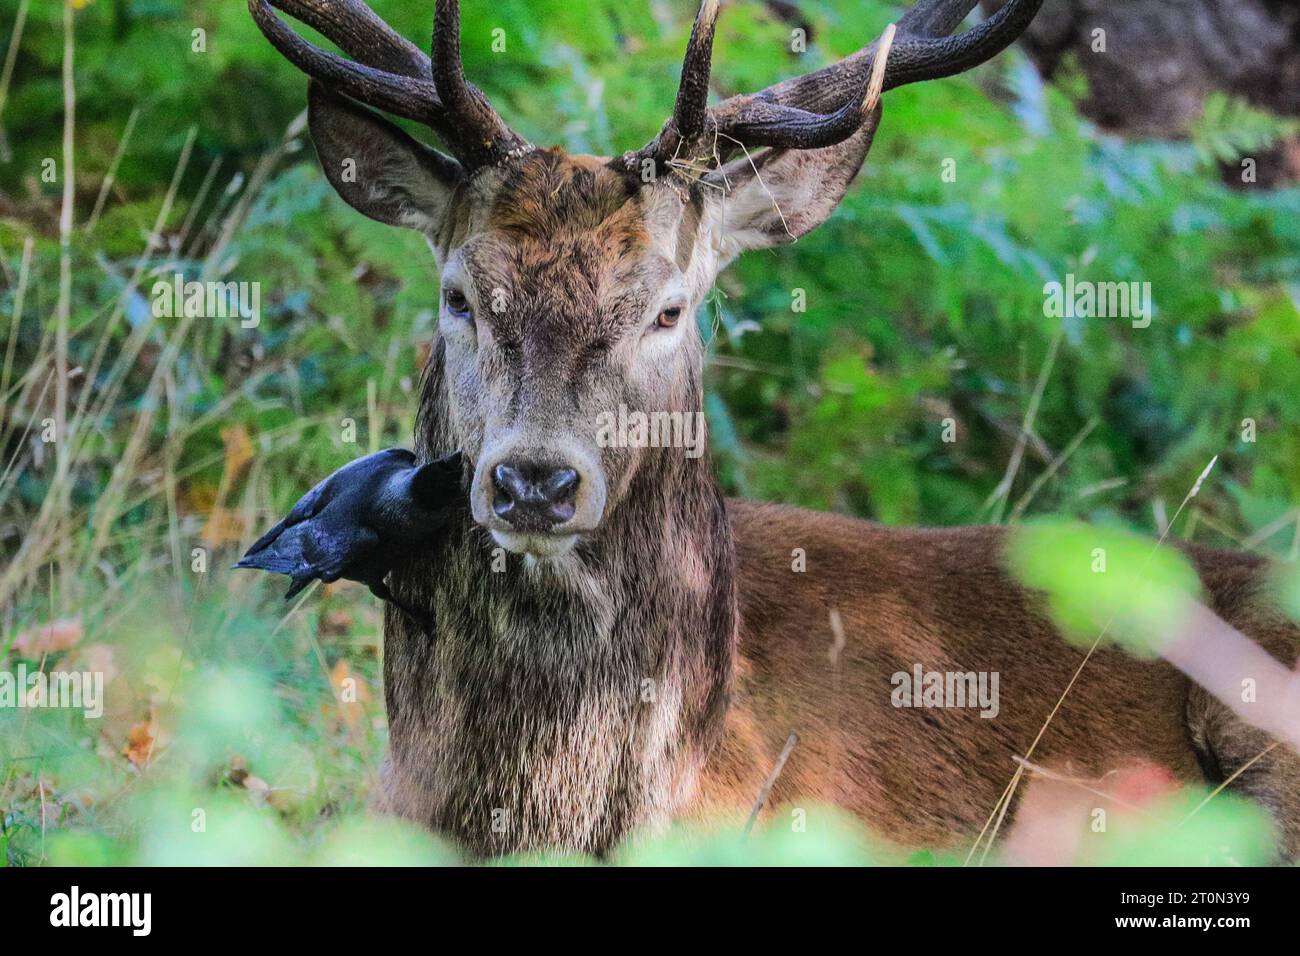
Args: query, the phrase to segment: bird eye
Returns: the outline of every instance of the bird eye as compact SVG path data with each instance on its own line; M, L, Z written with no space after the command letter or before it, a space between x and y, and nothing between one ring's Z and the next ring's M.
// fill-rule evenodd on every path
M683 310L679 305L662 310L659 314L656 321L657 326L663 328L670 328L676 325L680 318Z
M454 287L449 287L444 290L444 300L448 313L460 319L471 319L471 309L468 300L463 291Z

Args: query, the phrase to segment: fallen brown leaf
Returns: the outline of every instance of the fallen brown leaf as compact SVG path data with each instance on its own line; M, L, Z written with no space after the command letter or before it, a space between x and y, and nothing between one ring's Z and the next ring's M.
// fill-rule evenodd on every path
M214 548L230 542L241 542L246 534L246 523L242 513L218 505L212 509L201 532L201 537L206 544Z
M151 707L148 719L137 723L131 727L128 733L127 744L122 754L134 765L142 768L148 764L152 758L157 743L158 725L156 713Z
M238 424L224 429L220 432L224 447L224 468L226 480L233 482L239 478L254 456L254 447L250 434L244 425Z

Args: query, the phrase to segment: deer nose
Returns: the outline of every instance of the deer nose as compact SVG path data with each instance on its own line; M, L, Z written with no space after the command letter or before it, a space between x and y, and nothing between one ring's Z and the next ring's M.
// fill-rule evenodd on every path
M573 469L566 467L554 468L527 463L516 465L501 463L492 470L493 499L492 508L495 515L510 524L515 530L527 532L544 532L573 518L575 511L576 492L580 482L579 474Z

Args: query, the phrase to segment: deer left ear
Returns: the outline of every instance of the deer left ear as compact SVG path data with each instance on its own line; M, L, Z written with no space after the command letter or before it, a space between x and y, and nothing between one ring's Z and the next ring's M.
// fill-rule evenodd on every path
M785 244L797 240L829 218L843 198L867 156L882 114L878 106L850 138L831 147L803 150L774 148L753 156L743 155L705 177L705 199L709 204L722 265L743 251Z
M309 86L309 127L324 173L341 197L357 210L379 222L412 228L433 237L445 222L455 189L464 177L462 167L453 159L413 139L393 123L348 98L332 93L314 79Z

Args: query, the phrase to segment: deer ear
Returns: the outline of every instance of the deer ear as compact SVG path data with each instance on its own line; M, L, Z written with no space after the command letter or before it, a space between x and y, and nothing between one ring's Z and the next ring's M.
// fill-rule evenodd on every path
M454 190L463 178L463 169L455 160L419 142L376 113L344 97L332 93L314 80L309 87L309 128L325 174L341 198L364 215L387 224L413 228L433 237L446 219Z
M770 149L756 155L743 155L707 176L706 201L711 199L714 233L718 240L721 263L726 263L745 250L771 247L795 241L826 220L840 203L866 158L879 122L881 110L877 107L853 136L834 146L809 150Z

